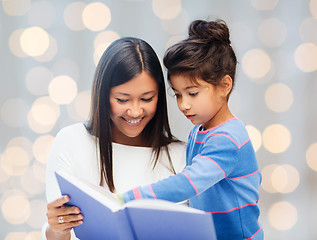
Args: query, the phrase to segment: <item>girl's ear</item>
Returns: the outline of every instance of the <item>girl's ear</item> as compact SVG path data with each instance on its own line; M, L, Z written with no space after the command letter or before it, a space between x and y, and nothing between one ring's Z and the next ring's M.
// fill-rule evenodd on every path
M224 96L227 97L231 91L232 89L232 79L229 75L225 75L221 80L220 84L222 87Z

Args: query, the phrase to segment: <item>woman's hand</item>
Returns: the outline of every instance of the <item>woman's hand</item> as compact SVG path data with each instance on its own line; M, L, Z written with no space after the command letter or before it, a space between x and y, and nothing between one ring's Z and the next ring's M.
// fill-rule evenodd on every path
M83 223L82 219L84 215L80 214L80 209L77 207L68 207L63 205L69 201L69 196L64 196L59 198L47 204L47 212L48 224L51 226L46 230L47 239L70 239L70 230L74 227L79 225Z

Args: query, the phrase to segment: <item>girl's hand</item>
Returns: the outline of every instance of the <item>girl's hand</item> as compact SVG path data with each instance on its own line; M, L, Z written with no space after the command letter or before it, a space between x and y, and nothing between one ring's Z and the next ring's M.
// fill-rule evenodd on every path
M84 215L80 214L80 209L77 207L71 207L65 206L63 205L69 201L69 196L64 196L51 202L47 204L47 213L48 223L50 226L47 231L47 237L49 237L49 235L54 235L60 237L66 236L70 236L70 230L74 227L79 225L83 223L82 218L83 220L83 216Z

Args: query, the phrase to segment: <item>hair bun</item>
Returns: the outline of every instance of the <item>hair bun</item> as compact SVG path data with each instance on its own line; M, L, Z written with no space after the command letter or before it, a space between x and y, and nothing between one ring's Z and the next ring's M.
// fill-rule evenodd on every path
M211 43L217 41L218 41L225 44L230 44L231 42L229 38L230 37L229 32L229 30L225 22L222 20L211 21L209 22L202 20L194 20L189 27L188 34L189 34L189 38L196 39L200 39L207 43Z

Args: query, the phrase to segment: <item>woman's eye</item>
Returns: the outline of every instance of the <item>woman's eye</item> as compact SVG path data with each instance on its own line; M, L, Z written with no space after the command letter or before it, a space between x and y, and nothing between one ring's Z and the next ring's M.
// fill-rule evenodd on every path
M145 102L151 102L153 99L153 97L149 97L151 98L142 98L141 100Z
M189 93L190 96L195 96L199 93L197 92L193 92L195 93Z
M181 96L181 94L176 93L173 95L177 98L180 98Z
M124 103L128 101L129 100L125 99L116 98L117 102L122 103Z

